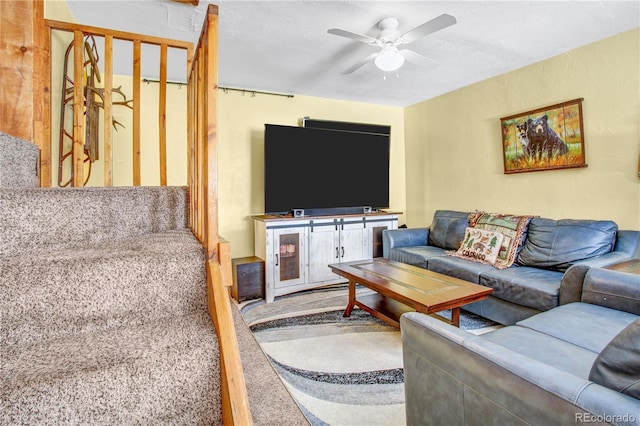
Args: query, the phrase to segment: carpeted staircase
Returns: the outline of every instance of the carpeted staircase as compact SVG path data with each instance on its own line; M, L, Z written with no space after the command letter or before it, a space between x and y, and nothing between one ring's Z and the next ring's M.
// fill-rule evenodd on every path
M38 151L33 144L0 132L0 425L67 424L116 425L145 424L202 425L222 424L219 355L218 340L207 309L205 258L201 245L186 226L187 191L181 187L59 188L35 188ZM309 425L308 421L272 367L233 302L232 310L254 425Z
M219 350L215 331L207 310L205 266L203 249L186 225L186 188L164 187L57 189L29 188L33 177L21 181L6 167L16 163L4 161L0 189L0 424L221 424Z

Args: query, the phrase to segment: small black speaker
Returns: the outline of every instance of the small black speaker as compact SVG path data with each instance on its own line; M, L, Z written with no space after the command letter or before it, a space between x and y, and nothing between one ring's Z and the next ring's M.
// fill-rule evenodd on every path
M302 209L293 209L293 216L297 218L304 217L304 210Z

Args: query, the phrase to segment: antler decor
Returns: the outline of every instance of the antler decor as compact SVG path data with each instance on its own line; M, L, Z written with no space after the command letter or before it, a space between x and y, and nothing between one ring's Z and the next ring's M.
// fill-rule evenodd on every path
M83 153L84 157L83 162L88 164L88 172L84 184L88 183L91 173L92 163L99 159L99 133L100 119L99 110L104 107L105 89L96 85L96 81L101 83L101 77L98 65L99 58L95 40L92 35L87 35L84 41L83 64L83 80L79 83L83 88L83 104L85 120L84 145ZM68 107L75 108L73 104L76 83L70 74L68 69L70 53L74 47L73 40L67 48L64 61L63 81L61 105L59 145L58 186L65 187L72 183L74 171L71 163L71 172L67 180L65 180L65 165L73 161L73 144L75 128L67 128L71 125L65 117L68 112ZM118 94L122 97L122 101L111 101L111 105L123 106L132 110L133 99L128 100L121 86L111 90L112 94ZM112 116L111 124L116 131L124 125Z

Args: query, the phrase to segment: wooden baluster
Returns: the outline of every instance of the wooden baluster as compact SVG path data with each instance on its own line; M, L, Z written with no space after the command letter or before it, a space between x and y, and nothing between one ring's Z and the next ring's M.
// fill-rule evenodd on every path
M103 130L104 134L103 138L104 146L104 186L113 186L113 172L112 127L113 116L112 103L113 75L112 71L113 53L113 38L110 34L105 36L104 59L104 84L103 99L104 103L103 118Z
M141 182L141 122L140 124L141 111L141 43L139 39L135 39L133 42L133 186L140 186Z
M191 175L192 171L192 139L193 135L192 126L192 116L193 112L192 103L193 96L192 83L192 73L188 70L187 79L188 83L187 88L187 158L187 175L188 197L188 208L189 214L187 219L189 228L193 231L193 224L192 217L193 211L192 207L193 203L192 184L193 180Z
M161 45L160 67L159 116L159 144L160 178L160 186L167 186L167 171L166 144L167 140L166 115L166 102L167 80L167 44Z
M206 223L208 259L218 259L218 240L219 236L218 215L217 160L218 131L217 126L218 58L218 28L217 9L212 15L210 4L209 8L206 45L207 49L203 58L206 62L205 67L206 72L204 89L207 94L205 109L206 137L204 141L206 145L206 160L205 164L206 170L205 180L206 190Z
M83 32L75 29L74 34L74 71L73 75L74 83L73 118L73 151L72 155L73 171L73 187L84 187L84 110L84 77L83 54L84 50L83 39Z
M207 250L207 243L205 239L206 225L204 221L204 215L206 203L205 194L205 180L206 172L204 164L204 137L205 131L204 127L206 123L204 119L204 86L203 76L204 74L203 47L199 45L199 51L197 84L198 88L197 92L197 114L196 118L197 122L197 157L196 178L198 190L197 208L198 222L198 235L200 240Z
M51 48L51 28L45 27L42 36L42 46L43 56L42 74L38 74L42 80L38 82L34 82L36 89L41 91L43 96L42 101L43 106L42 117L42 132L39 136L37 132L34 135L36 143L40 149L40 187L48 187L52 186L52 165L51 132L51 56L50 52Z

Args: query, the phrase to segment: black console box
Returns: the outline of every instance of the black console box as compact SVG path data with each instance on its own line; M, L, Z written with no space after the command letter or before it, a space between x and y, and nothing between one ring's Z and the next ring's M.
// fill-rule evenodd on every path
M231 289L231 295L235 300L240 301L251 299L264 298L265 292L265 262L260 258L253 256L249 257L239 258L232 259L232 267L233 281Z

